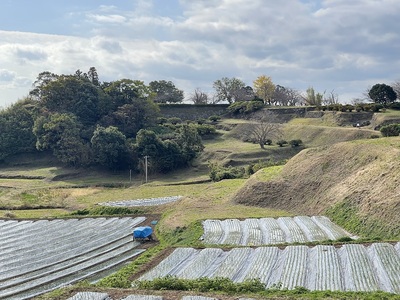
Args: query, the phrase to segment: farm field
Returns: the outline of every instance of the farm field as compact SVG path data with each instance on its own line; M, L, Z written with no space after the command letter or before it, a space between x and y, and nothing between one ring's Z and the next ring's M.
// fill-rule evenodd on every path
M201 238L205 244L219 244L251 246L256 246L270 244L293 243L302 243L329 240L336 240L346 237L350 237L350 234L329 220L329 218L322 216L299 216L295 217L266 218L256 219L246 219L242 221L237 219L215 220L207 220L203 221L204 234Z
M132 240L132 232L133 228L144 221L145 217L125 217L121 218L109 218L61 219L32 221L0 220L0 299L29 299L35 296L85 279L94 281L108 275L125 263L145 250L136 248L141 244Z
M242 282L248 279L259 279L268 288L294 289L296 287L303 287L312 291L363 291L367 292L382 291L400 294L400 243L395 244L385 243L374 243L368 246L357 244L349 244L338 247L330 245L320 245L312 247L302 246L288 246L283 249L277 247L235 248L228 251L212 248L199 249L189 248L177 248L166 258L155 267L140 277L138 280L151 280L169 275L187 279L194 279L204 277L212 278L223 277L228 278L235 282Z
M167 197L149 198L145 199L127 200L116 201L112 201L99 203L99 205L105 206L116 207L127 207L148 206L155 206L170 203L175 202L181 199L183 197L181 196L171 196Z

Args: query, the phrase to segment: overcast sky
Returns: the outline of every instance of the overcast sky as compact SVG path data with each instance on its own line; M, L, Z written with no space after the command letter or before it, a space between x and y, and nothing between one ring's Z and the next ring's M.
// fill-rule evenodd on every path
M61 74L73 74L78 69L87 72L91 66L96 67L101 81L112 81L124 78L143 80L146 84L154 80L170 80L189 97L196 87L211 94L213 82L224 77L239 78L249 85L260 75L270 76L274 83L304 91L312 85L319 92L335 90L341 102L350 103L352 98L361 97L365 90L376 83L391 84L400 79L400 0L322 0L318 1L298 0L102 0L1 0L0 9L0 107L6 107L27 95L39 73L45 71Z

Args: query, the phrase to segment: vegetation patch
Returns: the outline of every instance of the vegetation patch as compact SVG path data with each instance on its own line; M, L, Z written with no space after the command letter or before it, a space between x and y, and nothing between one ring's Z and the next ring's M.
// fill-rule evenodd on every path
M359 211L357 205L348 200L345 200L334 205L326 210L326 215L330 217L334 222L353 233L364 237L368 237L369 240L379 240L399 238L400 226L388 226L381 220L368 216L363 216Z
M78 210L71 213L70 215L73 216L97 216L101 215L102 216L123 215L139 215L144 213L144 211L139 209L135 209L126 207L116 207L104 206L100 206L94 208Z

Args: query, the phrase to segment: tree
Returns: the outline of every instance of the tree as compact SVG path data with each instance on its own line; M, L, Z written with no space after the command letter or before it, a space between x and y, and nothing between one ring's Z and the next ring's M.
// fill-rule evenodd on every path
M246 126L243 135L247 137L254 142L258 143L262 149L265 149L265 145L271 142L268 140L277 139L282 136L281 125L277 121L277 116L273 113L269 111L261 111L254 114L251 120L253 122Z
M98 126L94 132L91 141L92 148L94 155L94 160L101 165L105 166L111 169L120 169L127 168L129 161L129 150L126 138L116 127L111 126L106 128Z
M159 116L160 110L158 106L152 101L148 99L132 98L130 104L126 104L119 107L113 112L109 115L105 117L101 120L101 124L105 126L115 126L128 138L134 138L139 130L154 126L156 123Z
M41 73L38 80L41 82L31 93L38 99L38 105L43 111L47 111L53 113L71 113L78 117L78 120L85 125L93 125L98 119L101 113L100 108L103 106L100 104L102 91L88 80L69 75L57 75L45 73L46 74Z
M272 81L271 78L265 75L262 75L258 77L257 78L253 83L255 93L259 98L263 99L264 103L266 103L270 105L272 104L272 100L275 90L275 86Z
M177 139L177 143L181 149L185 165L186 164L190 163L199 153L203 151L204 147L200 136L196 128L192 126L186 125L182 125L179 129Z
M330 105L339 104L339 99L338 94L333 91L335 90L332 90L328 95L327 97L324 97L323 101L324 105Z
M89 148L79 134L82 132L82 126L74 115L65 113L63 114L55 113L45 117L46 116L41 116L36 119L34 124L33 131L37 139L36 144L36 148L39 150L51 150L55 156L62 162L75 166L85 165L89 163Z
M304 101L306 105L317 106L322 106L323 94L319 93L315 93L315 91L313 87L309 87L306 91L306 94L303 98Z
M161 80L159 81L153 81L149 83L150 90L154 93L153 100L156 103L181 103L184 99L184 92L175 87L175 85L170 81Z
M208 102L208 97L207 93L206 93L202 91L198 88L196 88L191 96L190 95L190 100L195 104L207 104Z
M32 152L36 150L35 147L36 138L32 131L34 120L35 110L34 101L29 98L20 100L8 108L0 112L0 161L7 157L19 153Z
M145 82L138 80L125 79L121 79L116 81L110 82L103 82L101 86L104 91L110 98L111 103L109 111L114 111L118 108L126 104L131 104L134 99L148 99L151 93L150 88L143 83Z
M280 85L276 85L273 97L273 102L275 105L288 106L293 106L298 105L301 101L302 98L299 92L291 88L282 86Z
M216 80L213 84L213 88L215 89L216 93L215 97L216 97L215 103L216 102L221 102L226 101L230 104L234 103L233 102L241 100L240 98L241 92L242 94L241 89L245 87L245 83L239 79L235 78L231 78L223 77L222 79L218 80Z
M396 92L395 92L391 86L384 84L376 84L369 90L368 94L371 99L376 103L383 104L381 105L386 106L390 103L394 102L397 98Z

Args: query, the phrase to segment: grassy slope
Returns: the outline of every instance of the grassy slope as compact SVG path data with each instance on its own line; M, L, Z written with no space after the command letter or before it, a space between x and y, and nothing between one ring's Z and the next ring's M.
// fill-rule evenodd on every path
M385 238L400 238L400 202L398 198L400 191L398 180L400 173L400 138L380 138L374 139L353 141L315 148L306 149L289 161L284 167L278 179L271 181L262 181L256 178L250 179L244 187L234 197L235 202L251 204L279 209L283 208L298 214L328 214L336 221L354 233L370 237L375 236Z

